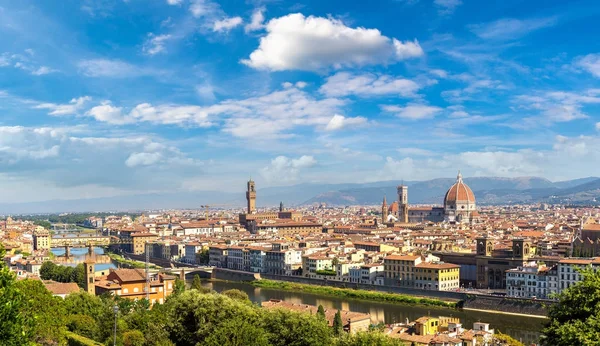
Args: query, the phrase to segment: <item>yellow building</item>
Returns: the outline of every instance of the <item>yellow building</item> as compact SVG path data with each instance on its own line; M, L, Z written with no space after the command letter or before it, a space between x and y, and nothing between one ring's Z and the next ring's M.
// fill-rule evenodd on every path
M409 287L414 287L416 272L414 268L422 262L421 256L415 255L391 255L384 258L384 271L386 279L392 283L400 286Z
M42 228L41 230L36 229L36 230L33 235L34 250L49 250L51 247L51 236L49 232Z
M163 303L169 295L173 292L175 277L163 274L157 274L152 276L147 284L144 271L140 269L112 269L108 275L104 278L95 280L95 294L100 295L107 292L111 294L120 296L127 299L135 300L144 299L148 296L151 304L159 303ZM148 285L149 293L145 292Z
M459 281L460 273L460 266L458 265L447 263L425 263L416 264L415 269L415 287L420 289L442 291L451 291L459 289L460 285Z
M133 243L133 253L136 254L141 255L139 254L144 254L146 251L145 247L147 242L150 242L154 240L158 237L158 235L150 233L135 233L131 235Z
M415 321L415 328L418 335L432 335L438 333L440 324L440 322L438 318L426 316L420 318Z

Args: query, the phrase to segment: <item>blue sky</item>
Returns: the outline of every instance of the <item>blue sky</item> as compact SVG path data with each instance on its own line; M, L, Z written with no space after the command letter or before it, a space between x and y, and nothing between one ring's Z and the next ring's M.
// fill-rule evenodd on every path
M126 195L147 192L206 190L241 191L249 175L262 187L311 182L361 182L398 179L417 180L454 176L459 168L465 176L539 176L557 180L597 175L600 159L600 47L598 43L600 4L595 1L515 1L419 0L338 1L79 0L46 1L0 0L0 175L1 203Z

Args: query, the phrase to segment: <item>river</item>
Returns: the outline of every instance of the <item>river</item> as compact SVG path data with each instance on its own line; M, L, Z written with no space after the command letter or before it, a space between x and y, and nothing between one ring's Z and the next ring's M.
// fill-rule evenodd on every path
M88 252L88 247L82 248L70 248L70 255L77 258L84 259ZM95 270L98 271L106 270L110 268L116 268L115 263L99 263L95 265ZM65 247L57 247L55 248L51 248L52 253L56 256L64 256L65 252ZM94 252L98 255L102 255L105 253L103 248L99 247L94 247ZM63 264L64 265L71 266L75 266L78 264L72 263Z
M400 322L413 321L420 317L429 315L434 316L444 316L459 317L464 328L472 328L473 322L483 322L490 323L490 327L508 335L527 344L538 341L542 325L546 320L540 318L470 311L461 311L430 307L423 307L359 300L345 299L302 292L293 292L274 289L257 288L249 284L232 282L206 282L202 284L219 292L230 289L238 289L247 293L251 301L258 303L272 299L278 299L295 303L315 305L322 305L326 308L333 308L365 313L369 313L373 324L383 322L387 324Z

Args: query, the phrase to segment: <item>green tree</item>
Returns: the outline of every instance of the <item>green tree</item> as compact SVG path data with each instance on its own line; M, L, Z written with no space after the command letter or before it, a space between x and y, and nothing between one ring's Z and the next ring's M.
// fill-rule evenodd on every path
M495 334L494 334L492 338L492 343L500 344L504 346L526 346L521 342L517 340L516 340L508 335L499 332Z
M146 344L146 340L142 332L138 330L131 330L123 333L123 345L126 346L143 346Z
M316 316L305 313L299 313L282 309L278 309L271 311L265 311L264 316L264 327L269 334L272 346L306 346L319 345L323 346L332 345L332 340L331 329L326 322L317 318Z
M176 276L175 280L173 292L173 295L177 295L182 293L186 290L186 286L185 281L182 280L177 277Z
M193 280L191 285L191 289L201 290L202 289L202 285L201 280L198 274L196 274L195 276L194 274Z
M16 285L16 277L4 263L3 260L0 260L0 339L5 346L13 346L28 345L31 337L31 331L32 321L24 314L23 309L26 303L24 295ZM1 243L0 246L0 258L3 259L6 253Z
M322 305L319 305L318 308L317 313L317 317L320 319L325 320L326 318L325 311Z
M260 313L262 312L258 307L233 300L223 295L213 294L202 294L196 290L190 290L169 298L165 304L165 313L168 322L166 328L169 334L171 341L177 345L192 345L201 344L206 339L221 328L221 324L229 320L244 321L255 328L260 329L261 317Z
M53 296L39 280L26 279L17 282L16 286L23 293L26 298L22 307L22 312L25 318L35 321L31 327L31 332L34 336L33 340L38 343L43 344L49 344L53 342L60 343L65 340L66 326L67 322L65 317L66 313L62 298Z
M203 345L212 346L267 346L271 345L269 341L269 335L261 328L257 328L256 324L247 321L236 316L234 319L223 321L204 341Z
M205 265L209 263L209 249L207 248L203 248L203 249L197 252L196 255L196 262L199 264L203 264Z
M335 335L341 335L343 331L343 323L340 310L338 310L335 315L334 317L333 324L333 331Z
M548 314L549 320L542 332L545 338L541 340L544 345L562 346L575 345L598 345L600 338L600 273L588 269L581 271L583 280L562 291L558 296L558 304L551 306Z
M230 289L222 292L220 293L232 299L245 302L249 302L249 298L248 294L238 289Z

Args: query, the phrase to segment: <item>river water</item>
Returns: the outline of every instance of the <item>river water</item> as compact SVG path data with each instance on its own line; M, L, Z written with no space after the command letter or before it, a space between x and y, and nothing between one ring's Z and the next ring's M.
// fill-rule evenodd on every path
M84 259L88 252L88 248L86 247L84 248L70 248L70 255L77 258ZM95 270L98 271L106 270L110 268L116 268L115 264L111 263L99 263L95 265ZM56 248L51 248L52 253L56 256L64 256L65 252L65 247L58 247ZM95 254L100 255L104 255L104 249L100 247L95 247L94 250ZM77 264L70 263L72 264L63 264L70 266L76 266Z
M373 324L381 322L388 324L400 322L413 321L420 317L429 315L434 316L444 316L459 317L464 328L472 328L473 322L483 322L490 323L490 327L508 335L527 344L538 342L542 325L547 320L539 318L469 311L462 311L431 307L423 307L358 300L346 299L302 292L293 292L274 289L257 288L249 284L232 282L203 282L204 286L219 292L230 289L238 289L247 293L251 301L258 303L272 299L278 299L295 303L315 305L322 305L326 308L333 308L365 313L369 313Z

